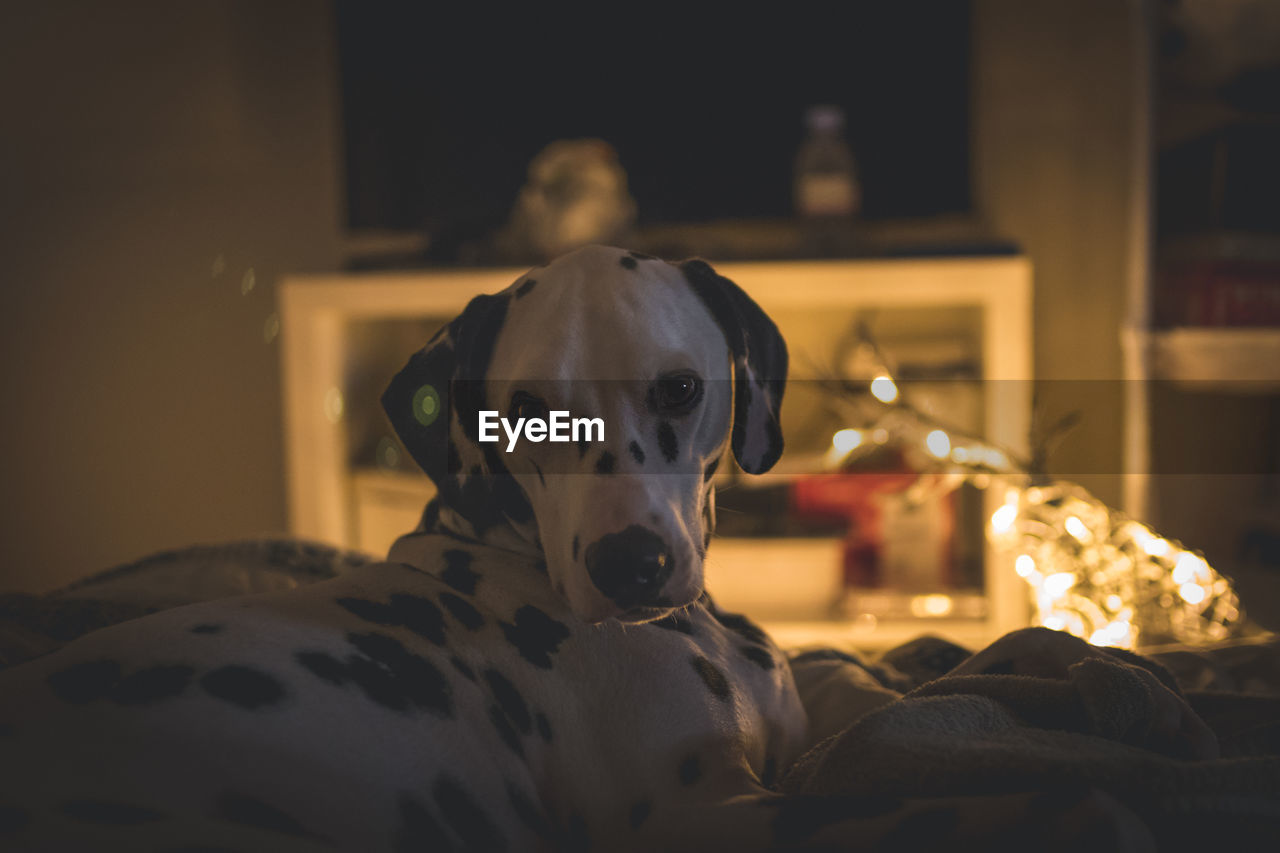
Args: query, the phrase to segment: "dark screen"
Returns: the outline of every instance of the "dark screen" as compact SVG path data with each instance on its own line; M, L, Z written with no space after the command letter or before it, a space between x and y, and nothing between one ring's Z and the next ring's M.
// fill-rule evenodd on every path
M732 15L668 17L636 5L633 16L619 15L626 6L611 6L609 15L562 17L541 10L518 13L492 4L479 11L440 10L441 4L386 4L341 0L337 2L343 102L349 227L404 228L502 222L537 151L557 138L601 137L616 147L643 224L790 216L793 160L804 134L803 113L811 103L833 103L845 108L846 132L862 173L863 213L868 218L920 216L969 210L969 8L961 1L830 4L828 17L804 17L806 6L773 5L767 14L742 3Z

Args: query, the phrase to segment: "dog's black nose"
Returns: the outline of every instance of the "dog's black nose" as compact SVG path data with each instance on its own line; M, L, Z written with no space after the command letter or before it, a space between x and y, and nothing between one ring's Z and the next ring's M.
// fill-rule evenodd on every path
M585 554L586 567L593 583L603 594L624 609L639 606L659 604L659 592L673 571L673 560L663 539L652 531L639 525L632 525L621 532L605 535L587 547Z

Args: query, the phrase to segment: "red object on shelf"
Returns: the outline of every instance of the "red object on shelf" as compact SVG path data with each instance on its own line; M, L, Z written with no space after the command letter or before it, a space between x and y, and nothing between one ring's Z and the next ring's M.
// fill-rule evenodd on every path
M845 587L873 587L898 584L923 587L945 585L950 575L949 548L953 532L954 508L949 495L940 497L943 513L930 533L938 545L937 554L906 553L926 542L918 541L904 530L903 518L886 499L905 490L918 480L919 475L909 470L883 472L827 474L801 478L793 483L790 495L791 511L798 516L824 520L847 519L852 522L845 542L843 574Z
M1168 298L1161 320L1169 325L1216 326L1280 326L1280 265L1273 261L1230 259L1213 259L1180 264L1173 268L1163 271L1161 289Z

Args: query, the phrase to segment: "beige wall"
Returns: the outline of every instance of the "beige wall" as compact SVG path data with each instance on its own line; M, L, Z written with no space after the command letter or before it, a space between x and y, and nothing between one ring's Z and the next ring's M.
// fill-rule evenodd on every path
M277 344L265 342L263 328L274 309L274 280L284 271L332 269L338 242L336 73L329 5L306 0L102 3L57 1L0 10L0 277L4 290L0 322L0 398L4 406L0 464L4 493L0 524L0 589L45 590L80 575L166 547L283 531L285 524Z
M1035 368L1043 410L1052 419L1079 408L1083 419L1050 459L1051 472L1078 480L1115 507L1122 501L1123 371L1120 332L1126 316L1130 277L1140 273L1146 251L1147 167L1143 154L1151 108L1141 72L1149 51L1136 0L1033 0L974 0L973 61L974 192L978 208L999 232L1019 240L1033 262L1035 282Z

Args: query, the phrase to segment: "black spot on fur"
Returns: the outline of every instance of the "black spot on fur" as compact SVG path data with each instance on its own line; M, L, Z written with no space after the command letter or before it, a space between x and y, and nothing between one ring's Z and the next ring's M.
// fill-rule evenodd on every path
M553 738L552 730L548 719L544 713L538 712L535 716L535 724L539 734L545 742L550 743Z
M615 456L610 451L604 451L598 459L595 466L595 470L597 474L605 475L613 473L616 462Z
M665 460L669 463L674 462L678 455L678 440L673 427L670 422L665 420L660 422L657 431L657 439L659 448Z
M279 702L285 697L285 691L280 682L271 676L252 668L240 665L228 665L212 671L203 676L200 681L203 688L212 696L250 710Z
M225 792L218 796L216 803L216 811L219 816L231 822L294 836L306 837L310 835L295 819L279 809L253 797L235 792Z
M106 695L121 677L121 668L117 662L108 660L97 660L78 663L48 676L47 683L55 695L64 701L74 704L84 704Z
M519 757L524 758L523 744L512 723L497 704L490 706L489 713L490 720L505 744Z
M362 619L385 627L404 627L438 645L443 645L446 641L443 615L439 608L429 599L404 593L391 594L388 605L364 599L350 598L337 599L338 604Z
M462 675L469 680L476 682L477 678L474 672L468 664L457 656L451 656L450 661L451 665Z
M652 813L653 805L651 800L646 799L638 801L632 805L629 811L629 824L632 829L637 829L645 822Z
M470 567L473 558L470 552L457 549L445 550L443 555L446 565L440 576L442 581L461 592L469 595L474 594L476 582L479 576Z
M550 655L556 652L560 644L570 636L570 631L564 624L553 619L537 608L531 605L524 605L518 609L514 615L514 623L499 623L507 641L516 648L525 660L543 669L550 669L552 665Z
M7 834L19 832L30 822L30 816L20 808L0 804L0 834Z
M771 789L777 780L777 764L776 759L772 756L767 756L764 762L760 779L762 786Z
M864 819L884 816L900 808L902 804L897 798L875 795L859 797L851 797L835 795L808 795L787 797L778 801L778 810L774 820L775 839L782 841L794 841L806 838L825 826L838 821L849 819ZM908 848L888 847L887 849L916 849Z
M720 457L717 457L704 468L703 479L704 482L709 482L714 476L718 469L720 462Z
M406 594L393 594L390 598L390 605L401 618L401 623L410 630L437 645L445 644L445 632L443 615L438 607L428 598Z
M336 599L337 604L358 617L367 621L382 625L392 625L399 623L389 605L368 600L348 597Z
M504 676L498 671L490 669L484 672L483 676L502 711L520 732L525 735L530 734L532 722L529 710L523 698L517 688Z
M575 534L572 541L572 559L576 561L578 557L580 548L580 542L578 534Z
M440 602L453 618L466 628L470 630L475 630L483 626L483 617L477 609L464 599L448 592L440 594Z
M223 624L209 623L203 623L191 627L189 632L197 634L211 634L220 633L224 628Z
M551 835L551 828L540 807L528 796L512 783L508 781L507 786L508 798L518 819L541 837L545 838Z
M122 705L137 705L146 704L177 696L184 692L194 672L193 667L180 665L159 665L142 669L123 678L116 683L109 694L112 701Z
M765 632L743 615L723 612L718 612L713 614L719 623L749 642L759 645L767 646L770 642L768 636Z
M776 663L771 653L765 648L757 646L747 646L745 647L739 647L738 651L745 657L753 663L767 671L774 670Z
M68 816L81 821L106 825L123 826L134 825L162 820L164 816L161 812L141 806L102 800L78 799L63 803L60 810Z
M691 754L682 760L677 770L679 779L682 785L689 786L695 784L702 776L702 770L698 756L695 754Z
M722 701L729 701L731 690L729 682L723 673L707 658L700 655L696 655L689 659L694 669L712 694Z
M629 255L620 257L620 264L625 268L629 270L633 270L637 268L637 260Z
M630 454L637 464L643 465L646 457L644 451L637 442L633 440L629 443L628 448Z
M296 653L295 658L299 664L323 680L335 685L342 685L348 679L346 666L332 655L322 652L304 652Z
M535 279L530 278L525 280L515 291L515 298L518 299L526 295L534 288L537 283Z
M401 794L399 801L399 811L401 823L396 838L396 850L400 853L421 853L421 851L450 851L455 849L451 838L426 808L409 794Z
M442 672L431 662L410 652L397 639L381 634L352 634L346 637L359 653L348 658L346 665L347 675L371 700L392 710L406 712L412 708L424 710L445 718L452 718L454 713L450 684Z
M462 840L465 849L481 851L505 849L506 841L487 815L470 795L455 781L442 775L433 786L433 794L436 805L448 825Z
M673 613L665 617L648 623L656 627L679 632L691 636L694 632L691 620L676 613Z

